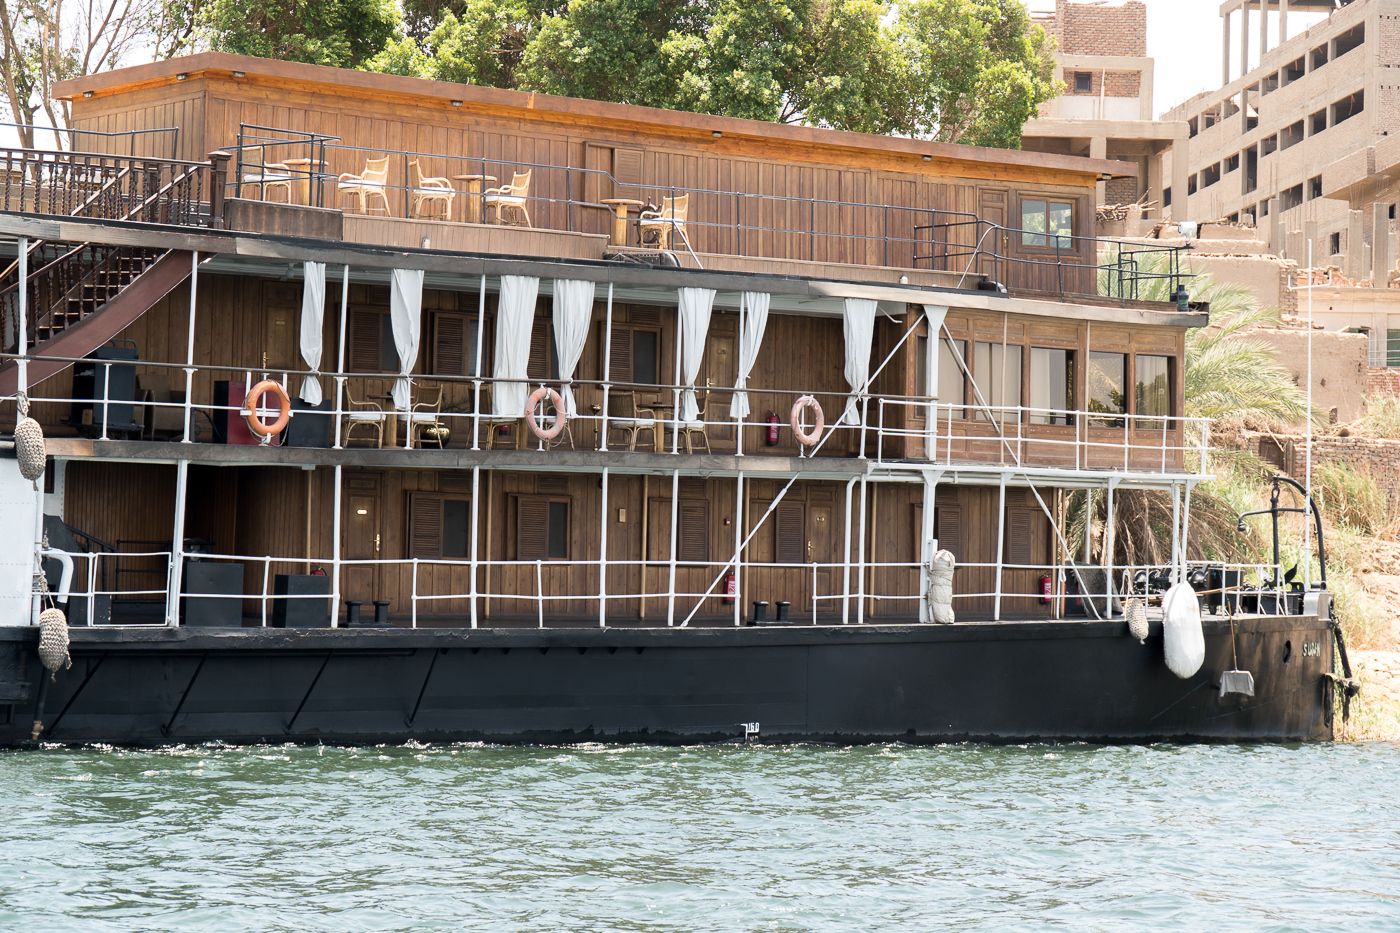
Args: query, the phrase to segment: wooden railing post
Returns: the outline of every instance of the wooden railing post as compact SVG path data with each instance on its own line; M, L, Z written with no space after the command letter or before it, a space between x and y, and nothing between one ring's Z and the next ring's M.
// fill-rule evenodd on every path
M210 215L210 226L214 229L224 229L224 194L226 186L227 172L231 154L221 150L217 150L208 154L210 166L210 186L209 193Z

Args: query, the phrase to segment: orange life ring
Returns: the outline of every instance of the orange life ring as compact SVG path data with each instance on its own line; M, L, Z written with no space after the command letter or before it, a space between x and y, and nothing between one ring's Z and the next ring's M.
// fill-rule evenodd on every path
M825 428L824 414L820 405L815 398L809 395L804 395L796 400L791 410L790 423L794 436L802 445L813 446L820 440ZM803 431L800 419L803 410L809 407L815 411L815 426L810 434Z
M263 380L254 386L251 392L245 397L246 417L250 430L261 436L275 435L285 429L289 421L291 413L291 401L284 388L274 380ZM257 412L258 404L267 392L273 393L278 399L280 410L278 418L270 425L264 424L260 419Z
M541 386L532 393L527 403L526 415L531 431L543 440L551 440L557 437L563 429L566 418L563 401L559 393L551 387ZM541 429L536 419L536 408L539 402L547 396L555 409L552 425L547 429Z

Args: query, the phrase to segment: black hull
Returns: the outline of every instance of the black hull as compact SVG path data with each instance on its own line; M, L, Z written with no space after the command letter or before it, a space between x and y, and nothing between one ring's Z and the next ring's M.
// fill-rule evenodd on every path
M690 743L741 739L745 723L757 723L760 741L908 742L1065 740L1099 742L1328 740L1332 734L1331 692L1323 675L1332 668L1332 639L1326 624L1310 616L1236 620L1238 666L1254 673L1256 697L1220 696L1219 672L1233 667L1230 626L1223 620L1206 621L1206 663L1194 677L1181 681L1164 666L1160 624L1144 646L1128 636L1122 622L659 629L421 629L351 630L73 629L73 665L42 691L43 742L147 745L178 743L467 741L564 743L585 741ZM40 700L36 629L0 628L0 745L25 744Z

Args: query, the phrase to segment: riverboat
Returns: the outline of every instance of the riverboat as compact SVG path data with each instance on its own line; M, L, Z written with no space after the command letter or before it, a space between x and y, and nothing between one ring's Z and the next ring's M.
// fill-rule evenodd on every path
M61 82L74 126L64 147L8 150L0 217L3 416L17 427L0 463L0 742L525 741L1316 740L1332 735L1334 634L1323 589L1283 593L1278 569L1189 561L1190 493L1208 472L1208 425L1183 414L1185 334L1208 320L1173 247L1094 239L1095 185L1138 169L1116 161L950 145L607 104L208 53ZM1115 565L1114 499L1150 493L1172 503L1169 568ZM1173 673L1167 662L1178 620L1149 581L1201 588L1194 667ZM1072 496L1106 507L1105 533L1071 550L1067 521ZM1137 297L1150 277L1170 276L1176 302ZM47 460L33 462L36 424Z

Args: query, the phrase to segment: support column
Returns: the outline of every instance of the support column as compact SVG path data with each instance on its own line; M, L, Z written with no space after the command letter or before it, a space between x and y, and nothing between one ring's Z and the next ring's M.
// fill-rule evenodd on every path
M1268 215L1269 245L1274 253L1287 259L1288 246L1285 225L1280 210L1280 203L1277 197L1268 199Z
M1279 11L1278 44L1281 45L1287 41L1287 21L1289 0L1279 0Z
M613 324L613 283L609 283L605 317L602 401L599 443L598 451L607 451L608 433L608 419L610 399L611 359ZM653 443L655 440L655 432L659 427L653 423Z
M1000 621L1000 615L1002 598L1005 540L1005 500L1007 475L1004 471L1000 476L999 489L997 525L997 543L995 575L994 621Z
M193 396L194 356L196 324L197 279L199 262L199 252L195 249L192 253L192 262L191 266L187 355L185 373L185 399L183 415L184 430L181 443L192 443L191 434L191 427Z
M332 524L332 602L330 615L331 627L338 628L340 612L341 547L342 483L342 464L336 464L334 471L333 507ZM476 502L473 496L473 507Z
M478 572L479 520L479 482L480 466L473 466L472 472L471 527L470 547L471 577L469 590L470 612L471 628L478 628L477 606L478 598Z
M858 552L857 577L857 624L864 623L865 587L865 546L867 487L867 474L862 473L859 479L860 487L860 496L859 519L857 548Z
M177 462L177 483L171 559L168 576L169 584L167 595L167 625L173 627L179 625L179 598L182 587L183 565L183 541L185 526L185 513L187 493L187 479L189 460L182 459Z
M27 237L18 237L18 301L17 351L20 357L17 363L17 393L27 393L28 386L27 379L27 301L28 255L29 245ZM107 414L104 410L104 425Z
M1258 61L1261 64L1268 47L1267 40L1268 0L1260 0L1259 56Z
M343 266L342 279L342 291L339 324L335 407L333 449L342 449L342 435L345 359L347 334L348 306L349 268L347 264Z
M1104 556L1105 578L1105 609L1104 618L1109 619L1113 617L1114 588L1113 580L1115 537L1115 506L1114 495L1118 481L1118 477L1110 477L1106 494L1106 515Z
M857 479L853 477L847 481L845 488L843 536L844 540L843 565L842 606L842 624L849 624L851 557L851 548L852 491Z
M736 476L736 497L734 517L734 544L733 571L735 580L734 593L734 623L736 627L742 625L744 604L742 596L742 586L743 498L744 475L741 470Z
M1222 77L1221 82L1222 86L1229 84L1230 80L1230 14L1226 13L1222 18Z
M1097 136L1090 139L1090 150L1089 155L1091 159L1106 159L1106 137ZM1105 202L1106 184L1101 180L1096 183L1096 206L1102 206Z
M1346 249L1345 267L1346 275L1354 280L1361 278L1363 267L1364 226L1362 212L1358 210L1350 210L1348 214L1348 239ZM1316 256L1317 247L1313 248Z
M1190 167L1189 140L1184 132L1172 142L1172 173L1171 182L1173 197L1173 203L1171 209L1171 218L1175 221L1186 221L1190 219L1189 206L1189 187Z
M668 607L667 621L668 627L674 625L677 558L678 491L679 473L678 469L673 469L672 474L671 513L670 517Z
M609 469L605 466L602 471L600 483L601 487L600 528L599 534L600 546L598 563L599 575L599 587L598 591L599 605L599 624L600 628L606 627L606 575L607 553L607 530L609 523L608 501L609 485Z
M1388 205L1377 202L1373 207L1372 253L1371 280L1374 288L1385 288L1391 270L1395 260L1394 249L1389 228Z
M920 534L920 589L919 618L920 622L932 622L933 618L930 605L930 587L931 583L930 568L938 549L935 534L934 516L937 484L940 474L925 472L923 476L923 499Z
M486 277L483 273L480 282L476 350L474 368L476 380L474 384L474 398L472 427L473 437L472 450L479 450L481 410L482 369L486 291ZM495 425L490 423L489 430L496 430ZM516 431L523 430L523 426L517 426Z
M1240 51L1241 59L1239 76L1242 77L1248 73L1249 5L1249 0L1244 0L1240 8Z

